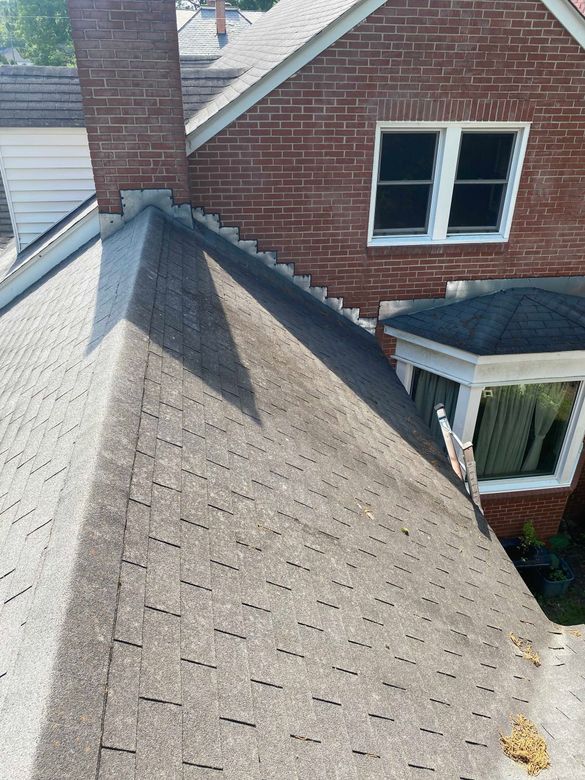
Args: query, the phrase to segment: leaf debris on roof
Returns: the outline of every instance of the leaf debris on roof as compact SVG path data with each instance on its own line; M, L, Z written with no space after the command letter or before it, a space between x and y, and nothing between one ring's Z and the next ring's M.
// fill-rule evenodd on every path
M517 715L513 720L513 727L510 736L500 735L500 741L505 754L513 760L525 765L528 775L535 776L551 765L546 742L539 733L535 724L522 715Z
M508 636L512 642L521 652L524 658L532 662L536 667L540 667L541 663L540 656L534 649L529 641L521 638L511 632Z

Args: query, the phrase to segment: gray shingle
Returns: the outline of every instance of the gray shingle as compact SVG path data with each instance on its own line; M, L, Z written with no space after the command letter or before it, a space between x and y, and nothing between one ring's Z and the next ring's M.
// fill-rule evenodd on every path
M359 6L365 0L331 0L317 3L312 0L281 0L246 32L226 47L220 58L209 67L210 72L227 68L239 70L241 75L225 86L223 90L192 115L187 128L192 131L260 81L309 42L324 31L355 6Z
M212 61L220 57L224 48L231 42L250 29L252 24L251 20L237 9L226 8L226 34L217 35L215 9L203 7L199 9L179 31L179 49L183 57L193 57L199 60L207 60Z
M3 66L0 70L0 127L83 127L85 123L77 70L73 68L46 66ZM198 63L185 59L181 61L183 99L185 120L192 116L239 75L240 70L231 68L219 69L209 72ZM7 233L6 218L0 216L0 234ZM0 201L0 215L2 214L2 205Z
M385 320L384 325L479 355L517 354L580 350L585 349L585 298L534 288L515 288L495 293L439 306L412 314L398 315Z
M10 761L0 772L12 780L14 761L29 767L30 739L47 777L237 779L363 778L472 777L476 780L520 777L497 744L512 712L524 711L549 735L553 778L567 780L566 766L581 768L585 662L582 640L550 625L491 533L478 520L376 344L285 283L277 284L247 256L206 233L185 231L151 209L133 223L103 245L104 257L90 247L0 316L0 591L16 595L0 610L6 701L2 732ZM155 308L146 343L147 316L124 331L125 352L99 350L86 320L91 312L101 317L130 317L112 290L134 288L135 302ZM41 600L47 586L46 568L54 588L64 579L79 590L66 632L55 631L61 591L51 601ZM542 657L542 668L531 668L508 639L509 632L528 634ZM140 252L144 272L135 287L128 281L131 246L141 230L146 241ZM13 723L18 707L40 712L47 706L47 728L32 734L23 718ZM59 660L55 667L29 650L36 636ZM36 679L46 663L53 692L43 699ZM25 541L40 519L50 524L52 536ZM88 394L87 413L66 411L79 392ZM108 396L108 414L95 420L97 393ZM91 496L81 507L73 500L89 480ZM109 466L95 469L93 457L101 451ZM78 533L86 540L78 549L67 544ZM39 577L23 598L16 583L34 582ZM38 553L49 538L44 563L39 569ZM49 436L53 419L59 433L72 424L65 435Z

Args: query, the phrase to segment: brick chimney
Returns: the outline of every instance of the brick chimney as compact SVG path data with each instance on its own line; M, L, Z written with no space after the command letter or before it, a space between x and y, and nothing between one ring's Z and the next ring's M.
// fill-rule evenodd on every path
M227 31L226 26L226 13L225 0L216 0L215 5L215 10L217 33L219 35L225 35Z
M69 10L103 234L107 235L152 201L190 224L189 187L175 5L175 0L68 0Z

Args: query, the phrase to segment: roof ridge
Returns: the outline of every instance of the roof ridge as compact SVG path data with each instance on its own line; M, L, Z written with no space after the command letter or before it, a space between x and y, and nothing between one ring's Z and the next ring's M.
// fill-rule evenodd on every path
M555 298L559 298L558 304L563 310L562 315L579 325L585 327L585 313L578 312L567 304L562 295L553 291L547 290L540 288L530 288L546 294L555 296ZM556 314L560 313L551 307L546 301L539 301L533 298L534 302L546 308L550 311ZM577 301L581 300L585 308L585 299L579 298L579 296L573 296L567 293L565 297L575 298Z
M499 336L495 343L496 343L496 347L501 344L507 326L514 317L517 312L520 305L526 296L527 297L526 293L524 292L526 288L513 288L509 290L500 291L500 293L495 293L496 295L502 293L523 291L521 296L516 303L512 311L506 320L506 326L503 327Z

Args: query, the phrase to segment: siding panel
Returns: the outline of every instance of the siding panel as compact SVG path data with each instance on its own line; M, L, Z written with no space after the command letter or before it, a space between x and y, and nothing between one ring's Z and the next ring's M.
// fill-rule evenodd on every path
M91 195L95 190L86 131L82 128L25 128L21 129L0 129L0 162L19 248L23 249L34 240Z

